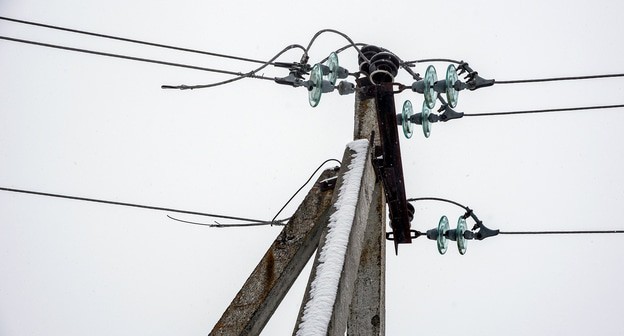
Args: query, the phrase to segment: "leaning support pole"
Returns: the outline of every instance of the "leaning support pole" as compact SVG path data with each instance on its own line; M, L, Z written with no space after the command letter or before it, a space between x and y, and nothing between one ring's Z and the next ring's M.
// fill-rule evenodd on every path
M374 191L375 174L371 160L371 147L368 140L362 139L350 143L345 151L333 201L333 206L327 228L324 232L317 253L311 276L294 333L298 336L313 335L338 335L343 336L346 330L348 317L358 271L364 238Z
M328 221L328 214L331 207L331 201L334 193L333 189L321 190L321 181L335 177L337 173L335 170L326 170L321 175L302 203L261 260L227 309L211 331L209 335L258 335L264 327L316 249L323 229Z

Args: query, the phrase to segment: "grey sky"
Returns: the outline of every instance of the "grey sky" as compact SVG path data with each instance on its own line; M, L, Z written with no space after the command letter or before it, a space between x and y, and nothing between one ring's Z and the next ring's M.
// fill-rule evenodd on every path
M183 92L160 90L162 84L203 84L229 78L209 73L93 56L0 41L0 182L2 186L269 219L324 159L339 158L352 136L353 96L325 95L316 109L308 105L306 91L251 79L216 88ZM210 229L170 221L165 213L5 193L0 194L0 335L207 335L280 228ZM0 3L1 15L133 38L267 60L289 43L306 44L318 29L335 27L358 41L383 46L406 60L443 56L468 61L482 76L498 80L622 72L621 3L614 1L492 1L400 2L385 4L370 1L336 3L324 1L294 5L290 2L110 1L103 2L6 0ZM621 312L624 255L621 235L524 237L501 236L469 244L466 256L460 256L452 245L445 256L438 255L434 243L421 238L387 257L387 335L436 334L493 335L624 334ZM408 197L444 196L471 206L489 227L504 230L621 229L620 210L624 199L622 109L546 115L470 118L435 125L428 140L417 131L412 139L401 140ZM458 111L475 112L624 103L624 79L496 87L473 92L460 92ZM0 21L0 35L237 71L251 70L255 65L49 31ZM292 330L308 274L303 275L265 330L266 335L284 335ZM455 224L459 209L433 203L416 204L415 229L432 229L443 213ZM322 35L310 52L312 64L347 43L336 35ZM355 51L341 53L340 64L353 71L357 67ZM419 107L423 97L407 92L396 96L397 108L408 98ZM301 53L291 50L280 61L298 61ZM287 72L268 68L265 76L282 76ZM301 196L285 211L292 214ZM180 216L187 220L208 221L200 217ZM404 72L396 80L411 83ZM440 75L447 65L435 64Z

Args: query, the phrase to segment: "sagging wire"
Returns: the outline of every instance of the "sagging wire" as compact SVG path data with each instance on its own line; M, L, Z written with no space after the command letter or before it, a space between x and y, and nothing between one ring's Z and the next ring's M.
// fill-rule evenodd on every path
M215 220L214 224L208 223L195 222L178 219L168 215L169 218L178 221L190 224L197 225L219 228L235 227L270 226L283 226L287 224L286 222L291 218L289 217L281 220L277 220L277 218L281 213L299 193L313 178L324 165L330 162L335 162L341 165L341 161L336 159L327 159L317 167L307 180L295 192L285 203L270 221L263 221L248 223L231 224L227 223L220 223Z

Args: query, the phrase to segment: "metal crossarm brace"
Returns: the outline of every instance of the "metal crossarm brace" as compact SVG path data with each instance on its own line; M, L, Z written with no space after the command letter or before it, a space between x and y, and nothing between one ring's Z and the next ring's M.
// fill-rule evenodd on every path
M381 152L376 154L377 157L376 162L381 179L383 183L386 199L389 209L389 215L393 232L393 238L395 246L395 252L398 253L398 244L407 243L411 243L412 239L410 230L412 213L411 215L408 209L408 203L406 199L406 195L399 140L398 130L396 124L396 114L394 96L392 83L383 83L372 88L373 93L376 98L376 110L381 142Z

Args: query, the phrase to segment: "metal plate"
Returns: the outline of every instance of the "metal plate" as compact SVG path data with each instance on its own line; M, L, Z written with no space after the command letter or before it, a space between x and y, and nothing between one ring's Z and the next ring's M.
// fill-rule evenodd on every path
M454 86L458 79L457 71L454 65L450 64L447 69L446 76L446 94L448 103L452 108L456 107L458 100L458 91L454 87Z
M443 235L449 230L449 222L446 216L442 216L440 219L437 230L438 230L437 245L438 250L441 255L445 254L447 250L448 246L448 242L447 238Z
M437 99L437 95L434 89L434 84L437 80L437 73L435 69L432 65L429 65L425 72L424 83L424 91L425 101L429 108L434 108Z
M467 241L464 236L464 233L467 229L466 221L463 217L459 217L456 232L458 249L460 254L463 255L466 253L467 247Z
M331 52L328 58L326 64L329 68L328 81L333 85L331 86L335 85L338 76L339 62L337 54L335 52Z
M315 64L311 71L310 76L310 80L313 85L309 90L309 102L312 107L316 107L320 101L322 93L322 81L323 77L322 70L319 64Z
M427 101L424 101L422 107L421 116L423 133L426 138L430 137L431 129L431 122L429 121L430 109L427 105Z
M413 131L414 126L410 119L411 118L413 114L413 110L411 101L407 100L406 100L403 105L402 112L402 126L405 137L409 139L410 138L412 137Z

